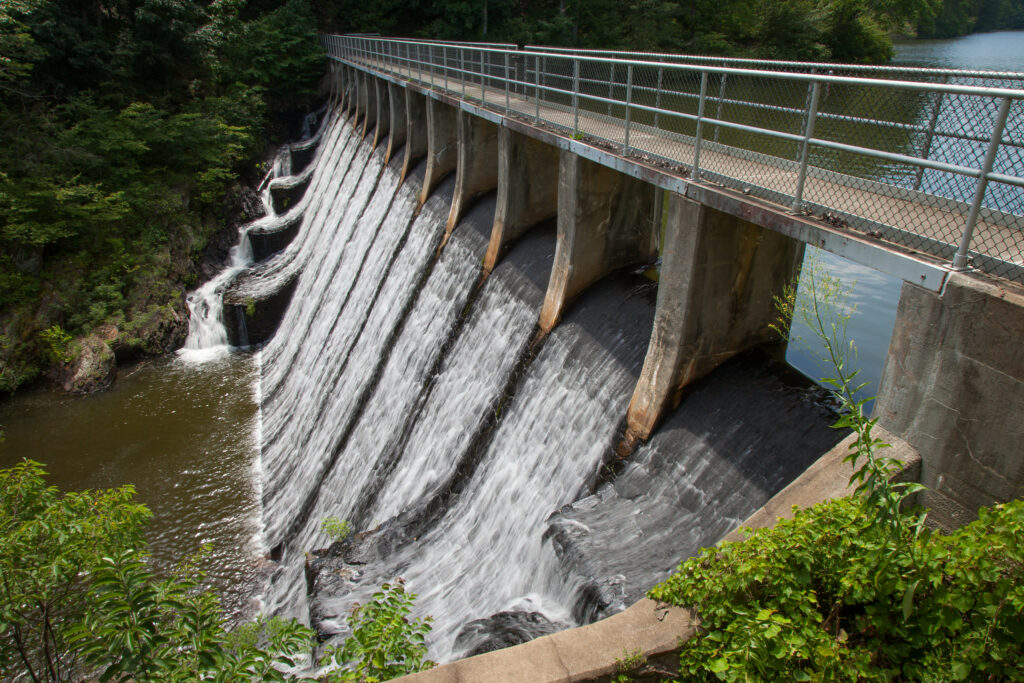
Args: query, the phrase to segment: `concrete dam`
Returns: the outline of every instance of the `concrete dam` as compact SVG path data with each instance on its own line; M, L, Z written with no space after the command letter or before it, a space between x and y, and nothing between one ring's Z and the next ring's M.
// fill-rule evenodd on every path
M261 344L263 528L274 565L265 610L308 620L324 638L345 635L349 608L398 575L418 594L417 613L434 617L430 654L441 662L493 650L620 613L685 557L720 540L840 442L823 392L772 357L772 299L797 273L806 242L873 265L905 279L897 323L874 414L899 443L921 453L920 475L939 524L960 524L982 505L1019 496L1024 475L1021 441L1024 369L1013 348L1023 329L1019 242L970 256L989 273L850 229L767 199L634 152L651 130L626 128L624 150L512 113L512 86L500 98L487 81L457 80L449 68L411 75L399 44L370 53L369 40L357 50L331 51L330 100L308 141L291 146L266 190L273 215L245 235L257 261L221 284L228 337L236 344ZM1007 229L1016 214L981 205L972 219L979 235ZM349 542L333 545L321 526L328 517L348 520L356 533ZM507 50L504 75L520 85L540 78ZM979 174L1018 189L1020 177L991 164ZM795 169L809 197L831 175ZM577 130L601 131L587 122L595 112L562 107ZM1009 137L1018 141L1020 101L1000 92L1012 114ZM704 158L725 152L709 141Z

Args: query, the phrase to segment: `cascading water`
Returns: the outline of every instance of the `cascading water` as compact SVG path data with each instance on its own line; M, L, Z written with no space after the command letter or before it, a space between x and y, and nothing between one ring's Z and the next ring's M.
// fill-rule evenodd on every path
M589 556L585 540L572 535L586 526L570 505L585 499L621 434L623 416L642 364L653 319L654 284L636 276L616 275L589 289L548 337L536 338L536 324L555 249L554 230L540 227L521 237L487 278L481 278L481 264L494 216L494 195L479 198L439 252L454 183L449 176L420 208L417 199L423 164L401 183L397 159L389 163L340 116L330 116L322 127L315 159L300 175L268 182L268 189L294 188L309 181L304 193L283 216L268 216L274 227L302 221L294 240L278 254L230 276L235 299L255 298L295 283L277 332L261 350L262 488L264 541L277 565L264 603L269 611L310 621L324 636L346 633L345 616L353 602L363 600L383 582L402 576L419 596L416 612L434 616L430 653L439 660L496 646L487 622L494 615L535 636L623 607L622 596L581 610L581 595L601 592L614 565ZM352 542L320 552L307 568L306 554L329 544L320 527L324 517L348 519L361 534ZM696 461L656 440L638 458L679 458L681 472L706 470L715 459L691 445ZM728 507L727 524L758 506L752 495ZM727 467L707 495L734 487ZM777 476L757 489L766 496L786 482ZM721 526L701 521L714 506L686 518L694 525Z

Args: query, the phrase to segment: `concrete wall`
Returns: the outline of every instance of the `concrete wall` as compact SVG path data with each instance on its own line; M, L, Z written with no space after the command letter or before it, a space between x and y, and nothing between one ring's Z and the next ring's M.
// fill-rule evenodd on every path
M387 164L399 148L405 144L407 136L406 90L392 83L387 82L390 120L390 133L388 139L388 144L385 154L385 164Z
M499 127L493 123L459 110L457 114L457 162L455 188L444 238L445 242L473 199L486 192L498 188L498 137Z
M950 275L943 293L935 293L905 282L903 286L894 330L873 414L883 427L903 437L923 454L922 483L929 489L922 494L922 503L931 508L930 519L943 527L957 527L975 518L979 507L1024 496L1024 294L959 272Z
M406 133L405 153L401 177L402 182L407 178L415 163L427 153L428 145L426 107L426 98L410 89L405 89Z

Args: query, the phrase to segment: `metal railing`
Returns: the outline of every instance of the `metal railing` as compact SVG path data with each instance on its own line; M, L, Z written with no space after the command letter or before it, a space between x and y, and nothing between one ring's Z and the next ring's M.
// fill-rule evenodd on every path
M575 137L612 145L620 153L665 166L694 180L713 182L789 207L790 211L815 215L834 225L857 229L951 261L955 270L971 267L1024 283L1024 74L810 64L801 69L791 62L766 62L658 56L549 48L407 40L360 36L322 36L331 59L421 84L518 118L560 129ZM774 64L775 70L750 68Z

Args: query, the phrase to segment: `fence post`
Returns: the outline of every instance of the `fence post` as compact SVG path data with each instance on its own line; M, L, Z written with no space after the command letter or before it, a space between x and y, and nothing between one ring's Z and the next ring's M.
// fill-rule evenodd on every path
M465 49L460 47L459 49L460 79L462 83L462 96L465 100L466 94L467 74L465 68Z
M442 57L444 77L444 90L447 94L449 88L448 87L448 67L447 50L447 46L442 46Z
M484 52L482 48L480 51L480 69L481 99L482 104L486 104L486 69L484 63Z
M511 86L509 75L509 53L506 51L504 55L505 83L505 112L508 116L510 109L510 84Z
M579 82L579 60L574 58L573 62L574 66L573 79L573 94L572 98L573 112L573 135L577 134L579 131L579 117L578 104Z
M428 45L428 65L430 76L430 81L431 89L434 89L435 83L434 45L430 44L432 45Z
M728 74L722 74L722 78L720 84L715 116L716 120L721 120L721 114L722 104L724 97L727 79ZM715 125L714 142L718 143L721 127L721 126Z
M702 137L702 126L705 108L708 74L705 70L702 74L699 101L695 135L694 156L693 168L691 178L694 181L699 180L700 174L700 157Z
M797 185L791 209L793 213L798 213L801 207L809 157L810 140L813 135L820 95L820 82L814 81L811 86L809 98L810 102L804 118Z
M542 62L540 57L534 56L535 68L535 79L536 83L535 88L535 123L539 123L540 118L539 114L540 106L540 91Z
M614 89L616 69L616 65L613 61L611 65L609 82L608 99L612 100L614 96ZM612 112L612 104L609 100L607 107L607 113L610 118Z
M993 127L988 149L982 167L974 199L971 206L958 250L953 259L952 266L954 270L963 270L967 268L968 252L987 187L989 174L992 170L996 155L1001 144L1003 131L1008 117L1011 101L1009 97L1002 97L996 119Z
M941 108L944 98L944 92L938 90L938 96L930 116L929 126L924 143L921 157L926 160L929 156ZM924 166L919 166L916 171L914 184L913 188L915 191L920 189L923 180ZM947 84L949 80L949 75L945 74L941 80L942 84Z
M625 154L629 156L630 150L630 135L631 113L631 101L633 78L633 64L628 64L627 69L626 104L625 117L625 129L624 140Z
M660 110L661 106L662 87L663 81L664 67L659 67L657 82L655 106L656 110ZM659 128L660 111L656 111L654 115L654 128Z

